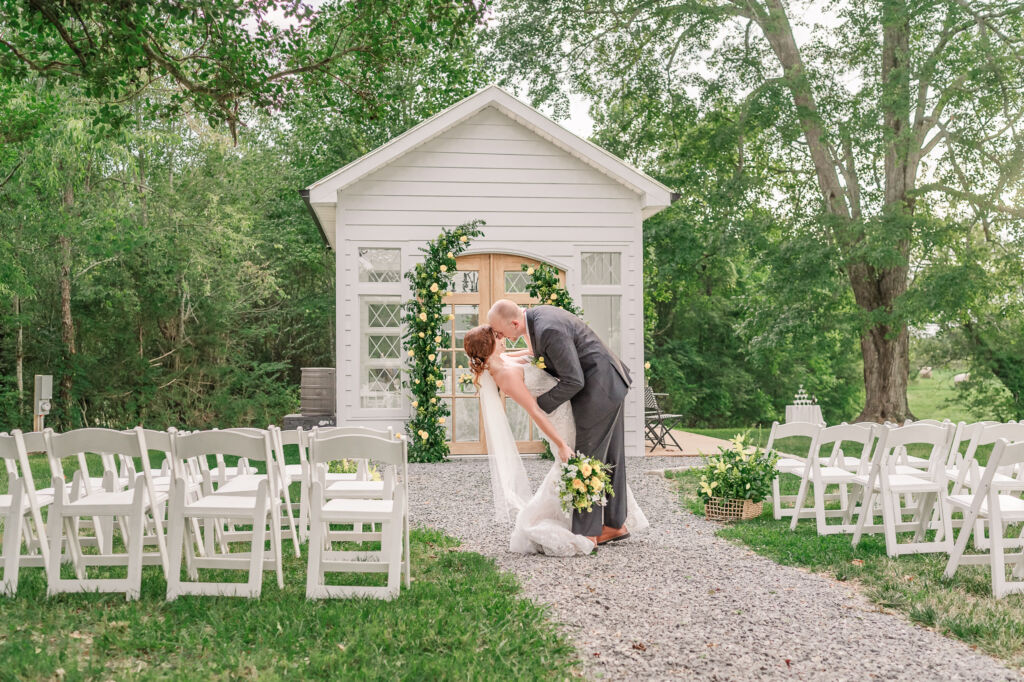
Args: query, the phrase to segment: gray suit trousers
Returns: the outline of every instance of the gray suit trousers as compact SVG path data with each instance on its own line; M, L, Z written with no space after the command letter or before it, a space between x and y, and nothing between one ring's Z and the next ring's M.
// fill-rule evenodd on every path
M611 485L615 497L608 497L607 506L595 506L591 512L573 511L572 530L575 534L593 537L601 534L603 525L620 529L625 523L627 514L626 479L624 443L624 407L621 403L617 412L593 427L576 431L576 449L583 454L596 459L611 466Z

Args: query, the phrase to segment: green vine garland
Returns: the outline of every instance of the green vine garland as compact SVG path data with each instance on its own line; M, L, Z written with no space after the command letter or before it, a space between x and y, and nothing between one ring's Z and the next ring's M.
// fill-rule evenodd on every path
M530 276L531 280L527 285L527 290L530 295L538 300L541 304L559 307L577 316L583 316L583 310L575 304L567 290L561 285L557 269L547 264L542 263L535 267L523 264L520 269Z
M444 386L444 378L441 349L452 346L448 323L452 318L446 311L445 298L451 287L456 266L455 258L467 249L471 239L483 235L479 227L484 221L477 220L452 228L445 228L437 238L428 242L421 251L425 256L424 261L404 274L416 296L404 304L406 331L403 338L403 346L409 357L407 368L408 380L406 384L412 395L413 417L407 422L406 429L409 440L409 460L415 462L433 462L444 461L450 453L444 425L450 414L449 407L438 398L438 390Z

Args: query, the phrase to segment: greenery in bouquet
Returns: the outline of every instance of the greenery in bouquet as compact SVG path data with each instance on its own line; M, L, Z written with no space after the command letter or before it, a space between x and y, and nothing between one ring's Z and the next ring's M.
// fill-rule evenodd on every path
M593 505L605 506L608 496L614 496L614 492L610 485L610 467L593 458L588 458L577 452L577 456L572 457L562 465L562 471L557 484L563 510L593 511Z
M738 434L731 440L729 448L721 447L718 456L704 457L705 467L698 472L701 474L699 496L705 502L712 497L731 499L748 499L756 503L764 500L770 493L772 481L777 474L776 465L778 458L776 452L760 450L748 444L746 435Z

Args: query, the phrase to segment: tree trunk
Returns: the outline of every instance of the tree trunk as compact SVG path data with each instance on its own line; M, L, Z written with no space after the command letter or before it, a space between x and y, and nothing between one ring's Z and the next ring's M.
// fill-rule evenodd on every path
M854 264L847 270L858 306L872 315L872 325L862 333L861 342L865 388L865 406L857 420L902 422L911 417L907 397L909 377L909 334L906 324L892 317L897 299L907 291L909 269L906 264L909 253L909 238L900 236L894 244L904 260L899 266L877 269L867 264ZM890 234L906 235L914 209L913 199L909 195L916 181L916 163L913 152L914 136L910 119L910 97L909 16L905 4L889 3L883 12L882 79L881 101L887 138L884 164L885 176L885 204L882 218L892 225Z
M62 339L65 349L65 365L60 384L60 399L65 408L67 425L72 427L73 401L72 397L74 357L76 353L74 324L71 306L71 280L72 258L70 238L63 233L58 239L61 260L59 280L61 304L61 323ZM73 189L69 183L65 189L62 199L63 206L66 212L74 203Z
M908 270L905 264L879 270L866 263L855 263L848 267L847 272L858 306L872 315L872 324L862 332L861 341L865 389L865 406L859 418L865 421L902 421L909 416L906 392L909 376L908 331L905 324L882 318L892 316L897 298L906 291ZM910 119L909 13L904 5L894 1L883 12L882 105L888 135L885 162L885 217L894 221L894 227L903 231L913 211L913 201L909 196L916 179L916 156L912 154L914 138ZM793 100L814 168L827 213L837 219L839 224L854 227L847 190L840 183L837 162L829 151L819 110L782 0L766 0L766 12L756 11L751 15L761 28L778 59ZM834 234L838 246L844 249L855 245L865 236L858 230L845 234L841 230ZM904 238L897 241L897 248L906 257L909 252L909 241ZM849 191L857 192L855 177L848 176Z
M911 416L907 399L907 389L909 377L909 334L905 324L894 328L882 323L877 323L862 332L861 339L865 393L865 405L857 421L901 422ZM849 267L849 277L858 306L867 311L874 311L882 307L890 314L893 302L906 290L907 268L894 268L879 272L862 263Z
M19 415L24 415L24 353L23 324L21 318L20 296L15 295L13 301L13 308L17 323L16 350L16 381L18 396L18 411Z

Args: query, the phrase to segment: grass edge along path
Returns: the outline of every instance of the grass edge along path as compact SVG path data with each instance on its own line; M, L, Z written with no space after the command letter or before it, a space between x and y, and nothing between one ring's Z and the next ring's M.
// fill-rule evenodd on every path
M912 555L891 559L886 556L884 538L881 534L865 535L857 548L852 548L850 535L818 536L812 519L800 521L796 531L789 531L789 519L777 521L772 517L770 502L766 502L764 511L758 519L722 526L716 535L740 544L782 565L798 567L854 584L871 600L884 609L900 613L915 623L956 638L1019 669L1024 669L1024 595L1011 595L1001 600L992 597L988 566L961 566L952 580L945 580L942 575L948 558L946 554ZM703 517L703 503L697 496L699 477L695 469L665 474L677 484L682 506L690 512ZM784 476L782 494L796 494L796 477Z
M142 599L126 604L123 595L74 594L47 598L43 569L23 568L16 598L0 598L0 679L115 679L134 678L213 679L230 678L435 679L561 679L579 675L578 655L570 643L547 618L547 609L521 596L521 588L513 575L499 570L491 558L458 549L459 541L436 530L419 528L412 531L413 584L392 602L364 599L309 601L305 600L306 546L300 559L285 545L285 590L278 590L272 572L266 573L260 600L225 597L181 597L171 604L164 601L166 585L159 567L144 568Z

